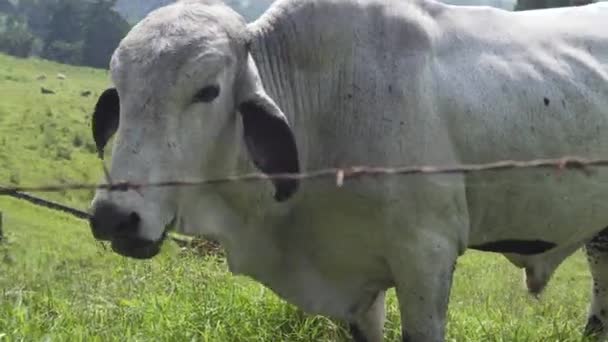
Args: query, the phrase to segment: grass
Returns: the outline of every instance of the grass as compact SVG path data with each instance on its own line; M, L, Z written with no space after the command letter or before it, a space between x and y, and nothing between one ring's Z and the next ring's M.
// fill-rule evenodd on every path
M0 198L7 238L0 246L0 341L107 341L111 340L148 341L345 341L348 337L343 325L322 317L306 315L249 278L230 275L224 260L218 257L203 257L181 249L172 242L166 244L161 255L151 261L133 261L118 256L94 242L85 222L7 198ZM101 176L89 132L89 116L95 100L107 83L107 73L98 70L70 67L37 60L18 60L0 55L0 184L32 184L65 182L69 180L96 182ZM525 292L521 272L500 256L469 251L459 262L455 276L449 314L448 341L580 341L590 290L590 278L582 253L578 252L560 267L539 301L531 297ZM388 296L387 341L398 341L400 329L394 290ZM92 195L88 191L46 195L53 199L84 208ZM55 95L40 94L40 86L55 90ZM90 98L79 95L84 90L92 91ZM56 73L66 74L66 80L57 79ZM44 73L46 80L36 79Z
M0 169L0 184L25 185L48 183L60 184L70 181L97 182L102 174L95 156L95 149L90 130L90 118L97 97L110 81L106 71L86 68L77 68L35 59L19 60L0 54ZM51 198L82 208L91 197L91 192L74 192L45 195ZM42 94L41 87L54 91L56 94ZM89 90L92 94L86 97L80 94ZM58 78L58 74L64 75L65 79Z

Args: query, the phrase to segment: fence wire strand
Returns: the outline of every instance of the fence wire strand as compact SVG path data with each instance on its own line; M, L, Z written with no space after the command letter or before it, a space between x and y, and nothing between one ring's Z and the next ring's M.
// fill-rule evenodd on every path
M11 197L28 202L37 206L44 207L50 209L67 213L77 218L87 220L91 216L87 212L53 201L45 199L35 196L21 192L12 190L12 189L0 186L0 195L8 196Z
M504 160L492 163L480 164L466 164L450 166L427 166L385 167L357 166L358 167L324 169L316 171L290 174L279 174L269 175L261 173L256 173L213 179L204 179L188 181L172 181L148 183L113 182L105 165L102 165L107 183L103 184L73 184L30 186L0 186L0 196L7 196L28 202L37 206L66 213L78 219L89 220L91 216L88 212L30 194L28 192L40 193L61 192L72 190L94 190L103 189L109 191L118 191L137 190L149 187L197 186L229 183L236 182L247 182L277 179L293 179L298 180L333 177L337 187L342 187L346 180L366 176L409 175L454 174L465 174L478 172L501 171L519 169L544 168L550 168L558 171L568 169L581 171L588 176L592 175L591 167L608 167L608 159L590 159L578 157L564 157L556 159L540 159L525 161ZM183 244L185 240L179 236L171 236L171 239ZM105 251L106 246L101 244Z
M464 164L449 166L420 166L386 167L358 166L343 168L331 168L308 172L283 174L274 174L254 173L211 179L187 180L178 180L142 183L118 181L114 182L107 178L108 183L100 184L74 183L70 184L33 186L6 186L0 187L0 196L21 196L26 192L60 192L78 190L95 190L118 191L138 190L153 187L179 187L223 184L235 182L250 182L268 180L302 180L318 178L334 178L337 186L341 187L346 180L368 176L413 175L454 174L466 174L480 172L500 171L520 169L543 168L549 168L559 170L579 170L587 175L591 175L590 167L608 167L608 159L590 159L578 157L564 157L555 159L540 159L525 161L505 160L491 163L479 164Z

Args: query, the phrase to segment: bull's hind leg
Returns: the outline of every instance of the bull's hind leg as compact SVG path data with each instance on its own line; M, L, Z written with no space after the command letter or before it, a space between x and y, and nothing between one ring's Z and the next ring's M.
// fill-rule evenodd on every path
M370 306L358 314L358 316L355 321L349 324L350 332L354 342L379 342L383 341L383 334L385 318L385 291L380 291Z
M600 232L590 241L585 246L585 248L593 282L592 289L592 301L589 310L587 323L585 329L585 336L605 336L607 331L608 317L608 227Z

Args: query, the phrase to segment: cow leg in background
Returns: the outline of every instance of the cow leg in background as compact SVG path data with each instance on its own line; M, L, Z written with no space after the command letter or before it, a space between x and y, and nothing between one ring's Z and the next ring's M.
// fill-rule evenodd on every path
M349 328L354 342L379 342L383 341L384 326L385 318L385 291L380 291L375 299L369 308L361 313L355 322L349 323Z
M400 257L390 262L396 282L396 291L399 302L403 335L403 342L443 342L445 338L446 317L454 269L458 254L456 247L440 234L424 234L413 239L402 249ZM430 230L420 229L421 233Z
M593 282L592 289L592 300L588 315L588 320L585 329L585 336L595 335L599 337L606 335L606 326L608 323L608 227L600 232L590 241L585 246L586 254Z

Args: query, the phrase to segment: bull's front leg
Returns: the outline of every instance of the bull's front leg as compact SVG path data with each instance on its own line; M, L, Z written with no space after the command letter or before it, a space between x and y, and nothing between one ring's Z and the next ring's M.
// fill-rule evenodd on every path
M384 325L386 316L385 311L385 291L380 291L375 298L369 307L365 308L358 313L354 321L349 323L349 329L352 336L353 342L382 342L383 340Z
M432 228L422 229L414 236L407 237L409 241L404 241L399 256L392 259L391 264L392 271L396 281L396 291L400 308L403 342L443 342L445 338L446 319L455 263L459 254L458 246L440 233L433 233Z

